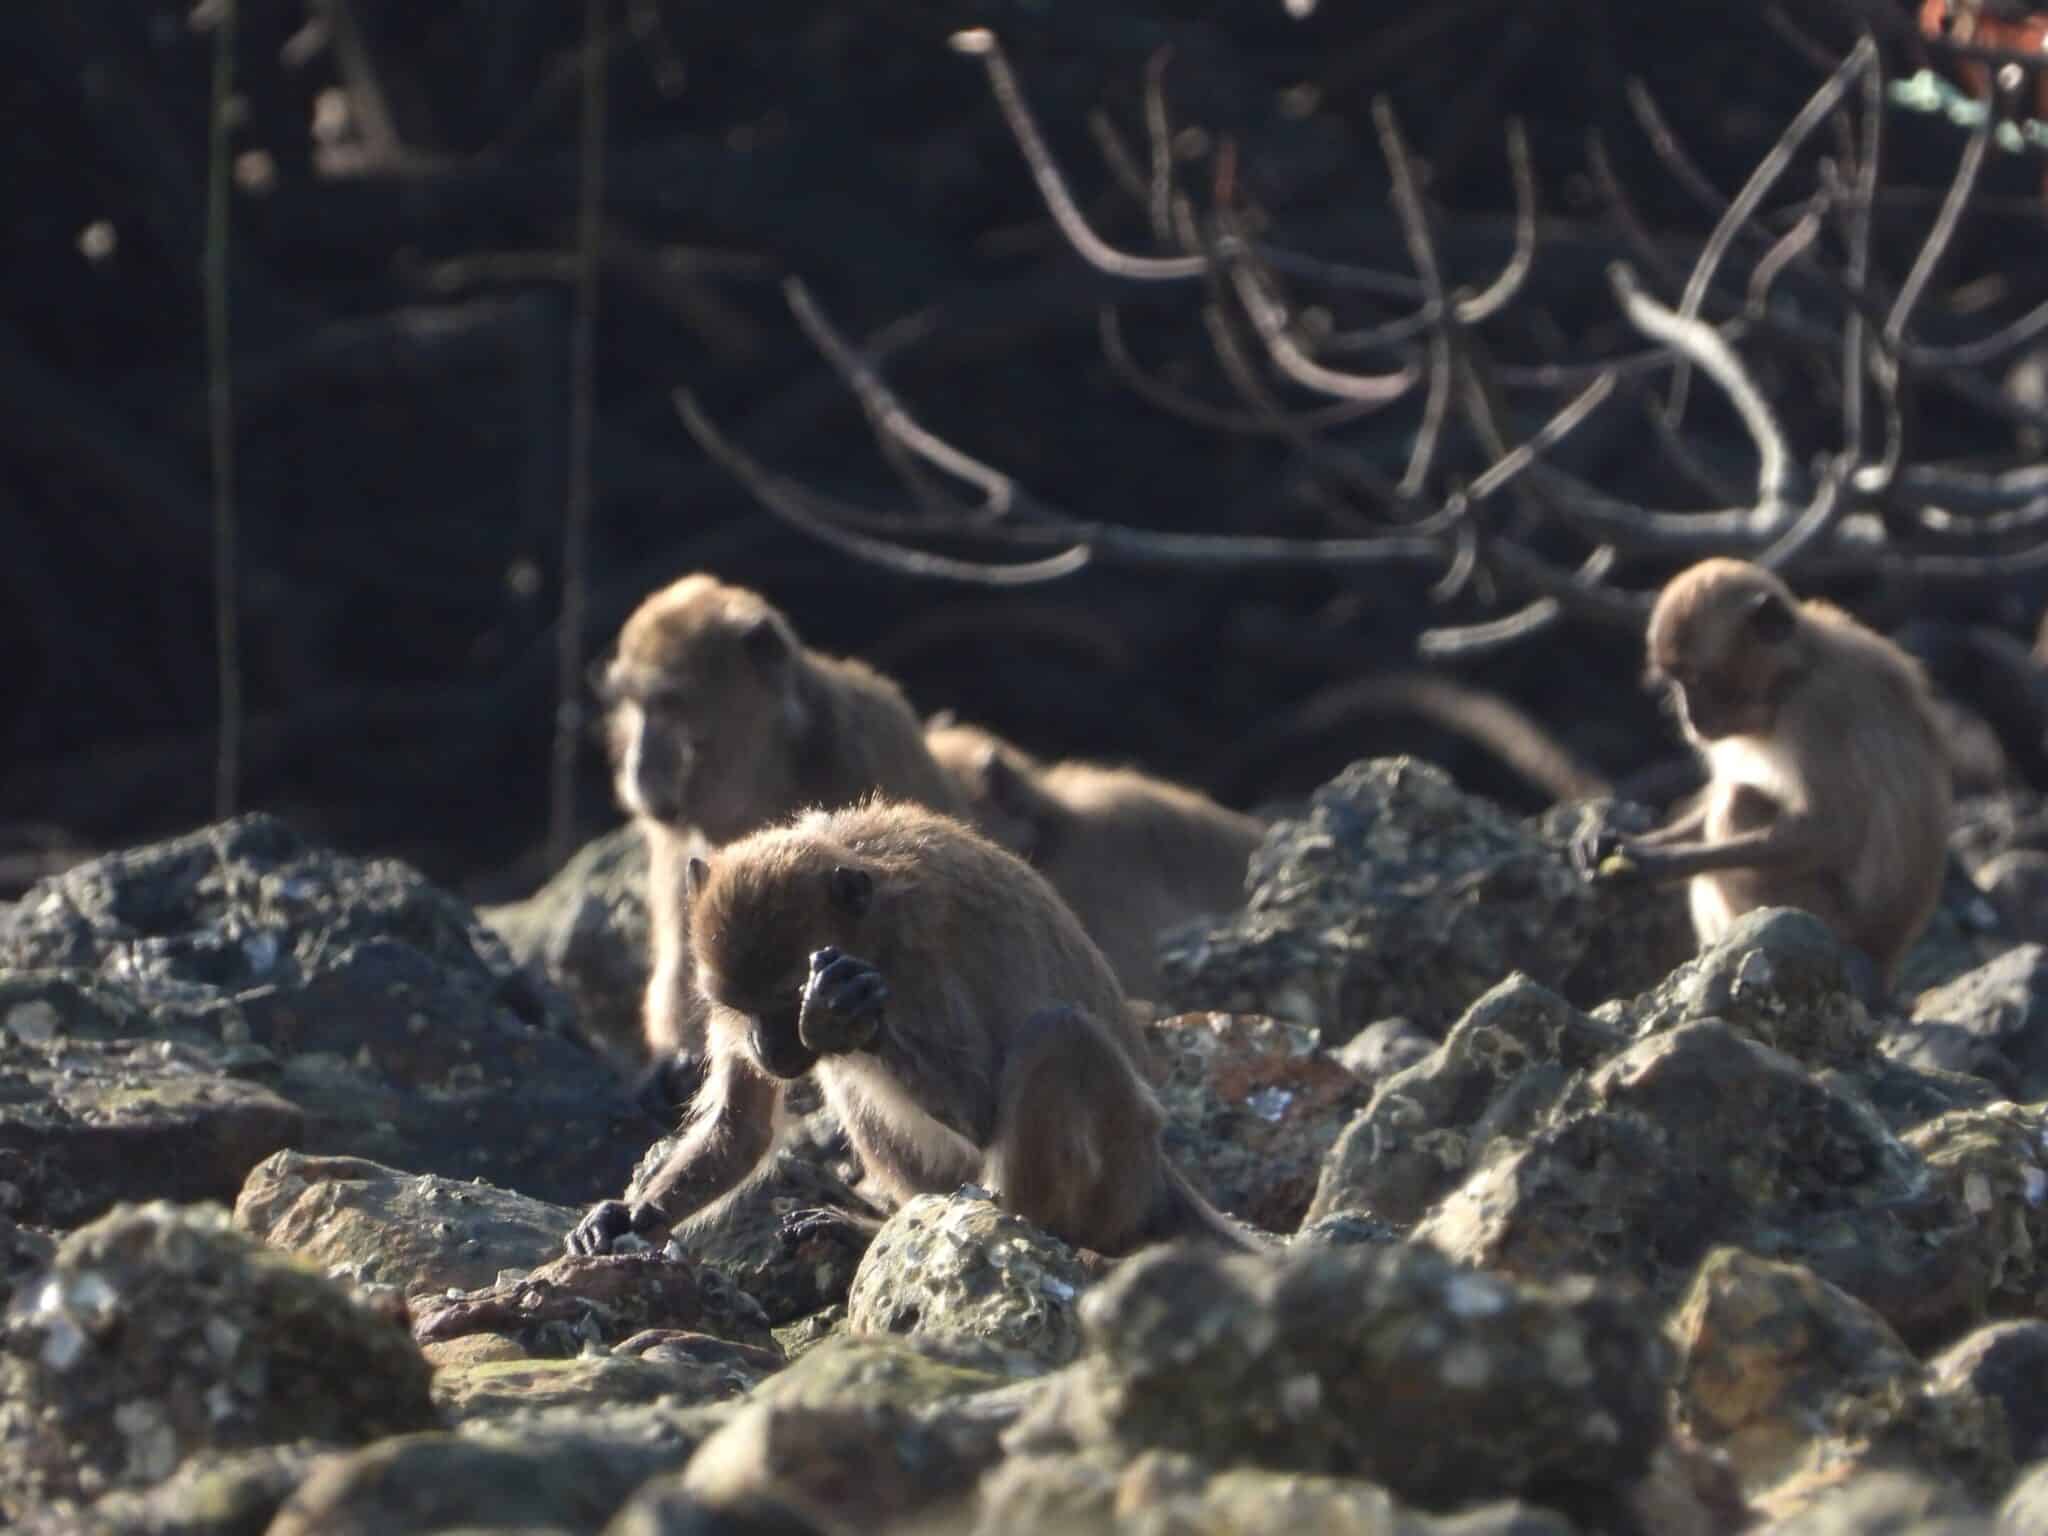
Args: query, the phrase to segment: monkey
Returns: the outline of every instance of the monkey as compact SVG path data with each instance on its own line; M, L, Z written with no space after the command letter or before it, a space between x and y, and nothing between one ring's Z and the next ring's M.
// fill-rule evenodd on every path
M725 843L806 807L844 805L874 789L950 811L958 806L955 791L924 743L920 722L895 683L856 660L826 656L803 646L785 615L756 593L699 572L686 575L648 596L629 617L596 678L616 799L641 827L649 852L651 968L643 1005L643 1041L649 1066L638 1087L641 1103L658 1114L690 1102L702 1069L703 1012L688 979L691 961L683 887L688 861L705 842Z
M1647 681L1667 691L1685 736L1706 763L1709 784L1668 825L1607 850L1582 847L1581 862L1610 877L1687 878L1694 931L1702 946L1722 937L1740 914L1765 906L1797 906L1815 915L1870 962L1886 988L1934 911L1943 881L1953 788L1931 690L1922 666L1892 642L1821 599L1799 602L1776 574L1748 562L1715 557L1673 576L1656 599L1646 630Z
M1250 1251L1257 1243L1206 1201L1164 1155L1164 1111L1139 1066L1144 1043L1110 964L1043 876L957 819L908 802L872 797L850 808L811 811L692 860L686 874L698 989L707 1014L708 1069L680 1143L631 1204L611 1199L593 1206L564 1240L571 1253L606 1252L628 1231L656 1241L740 1185L770 1152L783 1085L813 1074L885 1204L974 1183L992 1191L999 1204L1081 1249L1116 1257L1151 1242L1184 1235Z
M1041 871L1106 954L1128 996L1155 999L1161 983L1157 950L1160 931L1198 916L1224 914L1244 904L1247 865L1265 837L1266 825L1255 817L1224 807L1198 791L1127 768L1074 760L1044 764L1000 736L940 713L927 721L926 736L934 755L955 781L970 824Z

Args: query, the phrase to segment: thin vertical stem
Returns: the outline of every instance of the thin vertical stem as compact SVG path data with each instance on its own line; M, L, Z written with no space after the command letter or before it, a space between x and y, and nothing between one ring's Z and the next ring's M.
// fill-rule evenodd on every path
M232 402L228 289L228 258L231 185L230 133L232 128L236 0L218 0L209 135L209 191L204 273L208 366L209 427L213 485L214 585L219 731L215 779L215 817L220 820L233 815L238 807L242 716L237 577L237 527L235 493L235 440Z
M562 596L558 641L558 691L551 781L550 860L557 866L573 852L576 827L576 763L582 736L583 633L586 607L588 530L592 511L592 465L595 431L595 354L603 200L604 142L608 49L605 0L586 0L583 75L576 294L571 340L571 408L568 475L561 569Z

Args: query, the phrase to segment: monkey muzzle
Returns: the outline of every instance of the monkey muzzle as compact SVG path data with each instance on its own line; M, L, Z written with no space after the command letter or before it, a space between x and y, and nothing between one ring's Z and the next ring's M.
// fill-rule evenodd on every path
M798 1009L792 1004L785 1016L755 1016L750 1022L748 1041L750 1050L757 1063L766 1074L781 1080L789 1080L804 1076L816 1063L819 1057L801 1041L798 1030Z

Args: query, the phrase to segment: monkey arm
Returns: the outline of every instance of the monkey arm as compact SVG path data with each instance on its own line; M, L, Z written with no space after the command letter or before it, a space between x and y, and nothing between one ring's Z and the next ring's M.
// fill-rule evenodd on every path
M1830 847L1820 820L1811 816L1783 816L1770 826L1737 834L1724 840L1676 847L1647 844L1641 838L1624 844L1621 853L1638 876L1655 880L1678 879L1725 869L1763 869L1792 873L1821 866L1827 859Z
M689 1128L678 1146L644 1188L635 1217L635 1231L666 1229L680 1223L735 1188L758 1164L772 1144L779 1087L728 1052L717 1056Z
M1707 798L1703 794L1664 825L1633 839L1623 839L1625 846L1631 849L1664 847L1698 840L1704 832L1709 810Z

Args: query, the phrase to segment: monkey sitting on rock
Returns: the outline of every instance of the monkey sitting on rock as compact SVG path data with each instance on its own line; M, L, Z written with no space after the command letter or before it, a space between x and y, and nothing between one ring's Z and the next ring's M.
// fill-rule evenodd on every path
M1244 904L1247 866L1267 830L1258 819L1222 806L1198 791L1130 769L1074 760L1043 764L1005 739L941 713L926 723L926 741L959 790L970 824L1041 871L1101 947L1128 995L1150 999L1159 995L1158 937L1163 930L1200 916L1226 914Z
M1255 1242L1208 1204L1164 1156L1162 1110L1141 1069L1145 1047L1109 963L1041 875L960 822L917 805L874 799L849 809L814 812L742 839L688 864L688 917L706 1026L708 1069L681 1142L631 1206L612 1199L596 1205L565 1239L570 1252L603 1253L629 1231L655 1241L737 1187L770 1151L783 1084L813 1073L846 1130L874 1188L893 1200L981 1184L1006 1208L1081 1248L1118 1256L1153 1241L1189 1234L1244 1249Z
M643 1011L643 1040L650 1066L639 1097L656 1113L689 1101L702 1074L703 1009L690 980L690 950L683 894L687 862L704 840L722 844L809 806L843 806L875 791L951 811L957 804L954 788L925 745L920 722L895 684L857 660L830 657L805 648L782 613L755 592L694 572L651 594L628 619L598 680L617 799L639 824L648 846L652 963Z
M1704 758L1710 778L1705 791L1665 827L1610 848L1600 843L1579 849L1580 862L1606 878L1688 879L1693 928L1703 946L1723 936L1741 914L1766 906L1802 907L1867 957L1886 988L1933 913L1943 881L1953 789L1931 692L1921 666L1888 640L1823 600L1798 601L1777 575L1750 563L1717 557L1674 576L1661 592L1647 626L1648 676L1669 690L1687 738Z

